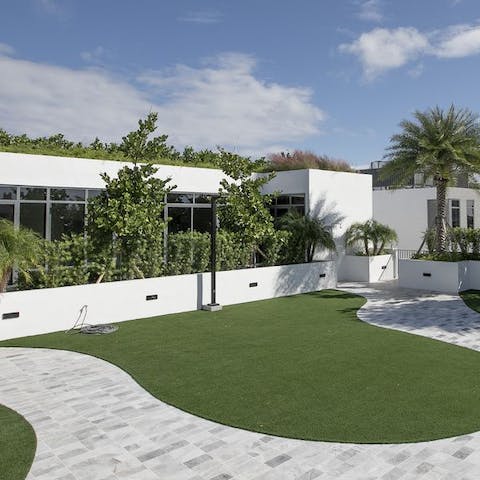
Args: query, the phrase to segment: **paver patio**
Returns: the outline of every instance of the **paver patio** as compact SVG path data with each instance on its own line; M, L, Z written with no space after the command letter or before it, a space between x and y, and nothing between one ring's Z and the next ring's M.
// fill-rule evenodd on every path
M290 479L338 479L373 480L415 479L472 480L480 477L480 432L455 438L412 444L380 445L363 445L302 441L263 435L217 424L183 412L151 396L122 370L102 360L78 353L42 349L0 348L0 360L2 375L0 382L0 402L24 415L34 428L38 439L37 452L28 479L68 480L161 479L167 480ZM380 326L406 331L480 350L480 315L466 307L460 297L396 289L392 284L377 286L350 284L340 288L367 297L368 303L357 313L362 320Z

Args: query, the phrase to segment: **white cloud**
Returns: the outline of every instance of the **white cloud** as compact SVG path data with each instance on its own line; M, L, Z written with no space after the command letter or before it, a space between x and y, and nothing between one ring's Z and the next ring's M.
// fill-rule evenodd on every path
M10 45L3 43L0 42L0 55L13 55L14 53L14 49Z
M365 0L360 3L360 10L358 14L359 18L366 21L381 22L383 21L384 17L382 10L381 0Z
M60 0L34 0L36 5L44 12L50 15L62 17L66 14L66 4L65 0L63 0L63 4Z
M106 56L108 56L108 52L105 48L101 46L96 46L93 50L89 51L83 51L80 55L83 60L87 63L95 65L102 65Z
M225 54L199 68L179 65L168 71L152 71L139 75L136 85L103 69L73 69L16 59L0 54L0 128L17 133L25 132L34 136L61 132L74 140L91 141L96 135L106 141L118 141L126 132L135 128L137 120L149 111L159 111L158 133L168 133L171 141L179 148L189 144L199 148L222 146L249 153L271 151L272 146L297 141L319 132L319 125L324 117L323 112L312 103L312 92L308 89L264 82L254 75L255 58L240 54Z
M461 25L450 26L446 28L429 32L422 32L412 27L401 27L394 29L377 28L362 34L351 43L342 44L338 47L341 52L353 54L357 56L363 68L364 77L368 80L372 80L384 72L401 67L421 57L432 56L439 58L460 58L480 54L480 25ZM407 71L411 76L418 77L423 71L423 64Z
M187 22L201 24L212 24L221 22L224 16L220 12L216 11L193 11L188 13L184 16L177 19L182 22Z
M442 34L440 34L440 40L435 50L435 54L439 57L446 58L460 58L480 53L480 26L458 25L449 28Z
M418 31L417 29L409 27L400 27L392 30L381 28L376 28L369 32L361 34L359 38L349 44L344 44L340 45L340 51L353 54L358 56L362 64L365 77L370 80L376 77L385 71L403 66L411 60L416 58L429 48L429 42L427 36Z
M212 141L219 145L236 145L248 150L256 148L265 149L269 144L294 140L318 133L318 125L325 115L311 102L312 93L309 89L285 86L275 83L266 83L256 78L253 73L256 62L253 57L241 54L225 54L216 58L214 62L200 68L196 68L180 65L168 72L156 71L143 74L139 80L159 94L168 98L159 108L160 119L165 119L173 130L172 136L178 144L185 144L191 142L197 145L212 146Z

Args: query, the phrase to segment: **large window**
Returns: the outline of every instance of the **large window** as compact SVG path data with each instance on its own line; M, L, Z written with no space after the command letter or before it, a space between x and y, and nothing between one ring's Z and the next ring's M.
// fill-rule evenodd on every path
M85 218L88 199L94 198L101 193L101 189L64 188L58 187L0 185L0 218L5 218L11 221L16 225L21 225L33 230L43 237L50 240L56 240L61 238L62 234L75 233L83 233L85 225Z
M165 210L165 216L172 218L168 224L168 233L174 233L187 231L210 232L211 203L210 195L206 193L180 193L176 192L167 194L167 206Z
M284 215L290 210L296 210L303 215L305 214L305 194L296 194L294 195L281 195L273 199L272 204L270 208L271 215L275 218L279 218Z

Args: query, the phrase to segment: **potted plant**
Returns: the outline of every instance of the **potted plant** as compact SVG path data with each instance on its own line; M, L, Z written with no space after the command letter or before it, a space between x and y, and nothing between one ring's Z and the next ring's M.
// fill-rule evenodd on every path
M342 260L339 273L340 280L351 281L376 282L386 280L392 280L394 277L394 268L392 254L386 249L397 241L397 233L391 228L374 220L369 220L362 223L354 223L346 230L344 240L347 253Z

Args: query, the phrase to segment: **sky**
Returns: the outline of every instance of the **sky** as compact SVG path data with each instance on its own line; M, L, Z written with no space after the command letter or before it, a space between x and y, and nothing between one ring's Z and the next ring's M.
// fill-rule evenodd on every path
M3 0L0 21L0 127L12 133L39 136L61 133L74 140L89 142L97 135L102 141L120 141L123 134L136 128L138 119L151 111L159 112L158 134L169 134L168 142L180 149L188 145L198 148L222 147L254 158L273 152L303 149L345 160L358 167L383 158L391 136L399 130L399 123L417 110L454 105L480 113L480 2L476 0L84 0Z

